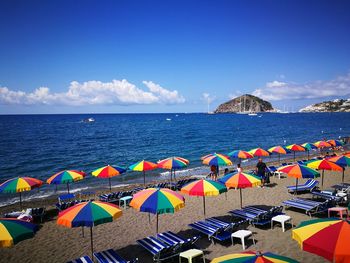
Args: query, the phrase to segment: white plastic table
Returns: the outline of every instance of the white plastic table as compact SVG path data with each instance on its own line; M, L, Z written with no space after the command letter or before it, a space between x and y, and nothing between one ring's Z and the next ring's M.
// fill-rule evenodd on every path
M233 242L233 238L240 238L242 243L243 250L245 250L245 240L243 240L247 237L252 236L252 239L255 246L255 242L252 232L247 230L239 230L231 234L231 237L232 245L234 244Z
M192 259L199 256L202 256L203 260L204 263L205 263L205 260L203 251L196 249L190 249L188 250L183 252L179 254L179 262L181 263L181 259L184 258L186 258L188 261L188 263L192 263Z
M271 220L271 230L273 227L273 222L277 222L281 224L282 226L282 231L285 232L285 223L289 221L291 221L291 225L293 226L291 217L287 215L278 215L274 217Z
M122 200L123 204L124 209L125 209L128 202L132 200L131 199L134 197L130 196L126 196L119 199L119 206L121 206L121 202Z

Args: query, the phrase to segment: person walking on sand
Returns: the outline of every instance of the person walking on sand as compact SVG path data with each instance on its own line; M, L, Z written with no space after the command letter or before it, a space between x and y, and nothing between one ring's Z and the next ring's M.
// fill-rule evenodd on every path
M266 170L267 166L266 165L262 160L260 157L258 160L258 162L256 166L256 171L257 175L261 178L262 186L264 186L264 185L267 181L266 174Z

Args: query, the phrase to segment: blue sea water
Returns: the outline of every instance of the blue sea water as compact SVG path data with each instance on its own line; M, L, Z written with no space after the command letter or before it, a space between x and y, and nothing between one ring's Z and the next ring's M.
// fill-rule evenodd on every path
M256 147L267 148L276 145L284 145L295 143L313 142L325 138L327 139L350 135L350 113L308 113L282 114L264 113L261 117L235 114L219 114L215 115L200 114L101 114L43 115L0 115L0 183L10 178L18 176L28 176L45 180L58 171L68 169L83 170L89 174L83 181L72 184L73 190L84 189L95 187L107 187L108 181L90 176L91 171L106 164L113 164L126 167L140 160L144 159L155 162L161 159L171 156L181 156L190 160L190 165L183 174L204 174L208 172L208 168L201 165L200 157L211 152L227 153L236 149L249 150ZM112 179L112 185L126 184L136 182L142 182L142 175L134 172L129 172L124 175ZM54 186L45 185L39 192L33 191L27 196L49 195L54 193ZM149 180L159 177L163 170L157 170L147 174ZM10 196L0 193L0 203L4 204L11 201ZM92 123L85 123L81 120L92 116L96 121ZM65 186L60 186L59 191L65 191Z

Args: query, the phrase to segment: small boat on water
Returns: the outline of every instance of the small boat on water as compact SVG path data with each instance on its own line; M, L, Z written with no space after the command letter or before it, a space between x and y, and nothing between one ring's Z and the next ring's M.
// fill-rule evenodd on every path
M252 112L247 114L250 116L257 116L257 113Z
M87 123L95 122L95 119L91 117L89 118L83 119L82 122Z
M171 118L166 118L167 121L171 121Z

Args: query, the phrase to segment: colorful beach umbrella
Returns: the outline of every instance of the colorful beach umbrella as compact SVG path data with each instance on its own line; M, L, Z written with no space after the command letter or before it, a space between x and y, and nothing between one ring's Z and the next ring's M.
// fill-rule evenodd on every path
M22 220L10 218L0 218L0 247L10 247L14 245L23 240L33 237L38 228L36 225Z
M187 194L191 196L202 196L203 198L203 203L204 217L206 213L205 204L205 196L216 196L222 193L227 192L227 188L222 183L210 180L202 179L200 179L189 183L181 188L181 193L183 193Z
M292 144L285 147L288 148L286 149L293 151L294 155L294 162L295 160L295 153L298 151L306 151L306 150L303 146L296 144Z
M331 147L333 146L329 143L325 141L318 141L314 143L313 144L318 148L326 148Z
M48 184L56 184L54 185L62 184L66 184L68 193L69 193L69 183L70 183L84 179L84 178L86 175L83 171L71 170L65 170L57 173L50 177L47 181Z
M158 234L158 215L166 213L174 213L185 206L185 200L183 196L171 190L166 188L160 189L152 188L148 188L136 193L130 203L130 206L136 209L141 212L146 212L156 214L156 231Z
M242 188L256 187L257 186L261 185L261 179L257 176L246 173L230 173L218 180L222 183L228 188L235 188L240 190L240 204L242 208Z
M17 178L13 178L6 181L0 185L0 193L19 193L20 199L20 206L22 209L22 192L29 191L35 188L36 188L40 187L43 183L43 181L34 178L28 177L15 177Z
M181 169L188 166L189 162L190 161L186 159L181 157L170 157L165 159L157 162L159 168L170 170L170 178L172 182L172 172L174 172L174 180L175 178L175 170L180 169Z
M129 170L136 171L137 171L143 172L144 182L144 186L145 184L145 172L148 171L156 169L158 167L157 164L153 163L148 161L142 160L130 166L129 165Z
M344 182L345 167L348 166L350 166L350 158L346 156L342 155L341 156L337 156L328 158L327 160L333 162L338 165L342 167L343 169L342 178L342 182Z
M296 189L295 193L297 193L298 181L301 178L313 178L321 176L319 175L321 174L317 171L309 167L302 165L297 164L293 165L289 165L278 168L277 170L280 172L287 174L288 176L296 178Z
M299 262L293 259L268 252L261 253L260 251L255 252L253 251L246 251L240 253L230 254L216 258L215 258L210 262L213 263L297 263Z
M219 153L215 153L207 156L203 159L203 164L208 165L221 166L225 166L232 165L232 163L229 158L228 156Z
M317 148L313 143L308 143L308 142L301 145L302 146L306 149L307 153L308 161L309 159L309 154L310 150L314 149L318 149Z
M337 146L343 146L344 144L342 141L338 140L330 139L332 140L327 140L327 144L328 143L332 146L336 147Z
M72 228L77 227L90 227L91 249L91 254L93 258L93 235L92 228L97 225L105 223L110 222L118 218L122 215L122 210L117 207L116 205L104 202L96 201L90 201L88 202L82 202L75 205L59 213L57 224L63 226Z
M323 218L301 222L292 232L292 238L297 241L303 250L323 257L332 262L350 262L350 251L349 247L350 227L350 222L345 220L333 218Z
M287 154L287 150L284 147L280 146L275 146L270 148L267 150L271 153L277 153L279 157L279 163L280 161L280 154Z
M248 152L255 156L259 157L266 156L266 157L270 155L271 154L267 151L261 148L256 148L251 150Z
M122 174L126 172L126 169L118 166L114 166L109 165L102 167L95 170L92 173L93 176L101 178L108 178L109 180L109 187L111 191L111 177L117 176Z
M254 158L253 154L250 153L242 150L236 150L231 152L227 155L231 158L238 158L239 160L239 164L241 161L241 159L247 159Z
M330 161L323 159L321 160L317 160L307 163L307 166L314 169L322 170L322 186L323 188L324 174L324 170L339 171L343 171L343 168L340 166Z

